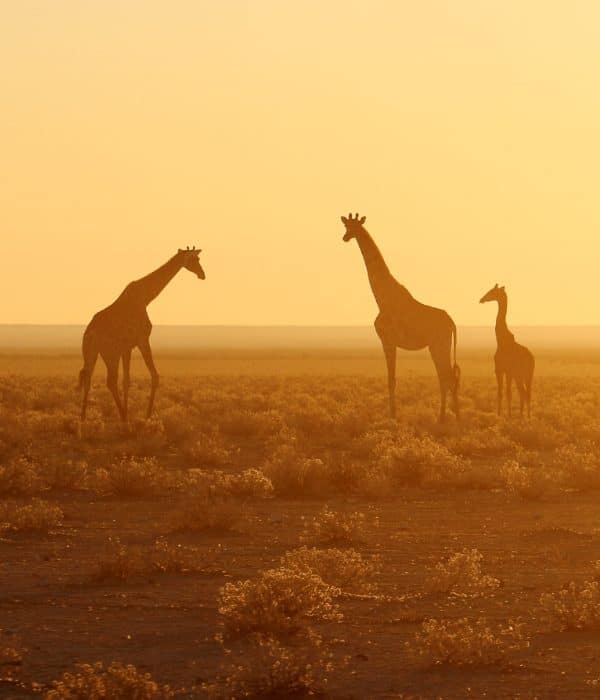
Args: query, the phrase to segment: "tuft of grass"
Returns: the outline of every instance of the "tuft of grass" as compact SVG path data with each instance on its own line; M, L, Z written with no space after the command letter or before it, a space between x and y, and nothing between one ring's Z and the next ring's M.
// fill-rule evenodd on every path
M62 523L64 515L61 508L41 499L35 498L28 504L20 505L9 503L0 504L0 530L10 531L20 533L35 533L40 534L47 533Z
M113 495L123 497L134 497L156 495L174 489L179 483L177 476L160 465L154 457L132 458L123 457L106 469L97 469L95 476L95 490L99 493L105 495Z
M201 551L193 547L171 544L163 538L158 538L151 548L132 547L121 543L119 538L109 540L109 547L107 553L99 560L96 571L92 577L94 581L106 583L127 583L142 577L146 577L158 574L176 573L180 574L209 571L214 563L215 557L213 552Z
M30 496L39 494L46 490L47 486L41 474L40 466L27 457L19 457L10 461L5 465L0 465L0 496Z
M331 510L327 505L314 517L310 520L306 520L301 539L304 543L322 545L335 544L350 545L364 541L366 516L363 512L345 513Z
M585 581L580 584L572 581L560 590L556 592L543 593L540 598L541 617L552 627L564 630L591 629L600 629L600 581Z
M471 595L498 588L500 584L499 580L487 574L483 574L482 567L483 555L475 548L466 548L461 551L453 553L445 560L437 563L428 578L426 588L429 593L450 593Z
M170 531L174 533L215 532L228 532L236 530L243 516L239 503L221 499L203 496L191 497L174 516Z

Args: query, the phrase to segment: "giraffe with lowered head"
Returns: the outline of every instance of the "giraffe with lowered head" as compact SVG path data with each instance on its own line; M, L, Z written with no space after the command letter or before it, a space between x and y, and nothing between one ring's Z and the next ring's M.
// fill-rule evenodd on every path
M520 398L520 412L522 417L526 403L528 416L530 418L532 384L535 362L533 354L524 346L516 342L514 335L508 328L506 320L507 312L507 294L504 286L500 287L497 284L480 299L480 303L494 301L498 302L498 308L495 329L497 348L494 358L497 383L497 405L498 415L502 414L501 409L504 377L506 377L506 395L508 407L508 415L511 416L512 400L512 382L514 378Z
M107 369L107 385L113 397L122 422L126 424L128 415L128 396L130 381L130 362L132 350L138 347L151 376L151 388L146 417L151 416L159 378L153 359L149 339L152 327L146 308L183 267L201 279L205 279L205 274L199 262L200 249L181 249L161 267L141 279L131 282L111 305L95 314L84 333L82 347L84 366L79 375L79 382L83 392L81 419L85 420L92 375L99 354L104 361ZM118 376L120 360L123 365L123 400L119 397Z
M396 384L396 356L398 347L407 350L418 350L428 347L438 375L441 398L439 421L445 421L447 393L451 393L454 413L459 419L458 395L460 370L456 362L456 348L457 334L455 324L447 312L418 302L403 285L393 277L373 239L364 227L366 217L350 216L341 218L346 230L343 241L356 240L364 259L371 288L380 311L374 323L375 329L381 341L387 365L390 415L394 418L396 414L395 388ZM452 362L452 346L455 356Z

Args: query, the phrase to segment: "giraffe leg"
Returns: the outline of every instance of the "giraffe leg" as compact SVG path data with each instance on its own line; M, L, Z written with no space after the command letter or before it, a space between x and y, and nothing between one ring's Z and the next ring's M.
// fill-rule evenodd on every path
M104 358L107 368L107 377L106 384L114 399L121 421L125 422L126 418L121 400L119 395L118 386L118 381L119 355L111 355Z
M396 385L396 345L385 342L382 341L383 349L387 365L388 381L389 405L390 415L392 418L396 418L396 399L395 395Z
M496 372L497 384L497 408L498 416L501 416L501 411L503 388L503 374L500 370Z
M91 381L97 358L98 353L94 352L84 358L84 367L80 373L80 384L83 390L81 413L81 422L85 421L86 417L88 398L91 388Z
M447 392L452 391L454 398L454 393L458 391L457 382L457 378L450 362L450 346L446 347L446 344L438 346L434 345L430 346L430 353L434 363L438 377L440 390L440 406L439 423L445 422L446 414Z
M523 418L526 399L526 390L524 382L521 380L515 380L515 381L519 395L520 405L520 414L521 418Z
M511 417L512 415L512 376L507 373L506 378L506 393L508 408L508 416Z
M131 349L127 349L122 355L123 369L123 398L124 420L127 421L128 417L128 399L130 383L130 371Z
M151 349L148 338L144 342L139 345L140 351L151 376L151 388L147 412L147 418L151 417L153 408L156 391L159 381L159 376L154 363Z

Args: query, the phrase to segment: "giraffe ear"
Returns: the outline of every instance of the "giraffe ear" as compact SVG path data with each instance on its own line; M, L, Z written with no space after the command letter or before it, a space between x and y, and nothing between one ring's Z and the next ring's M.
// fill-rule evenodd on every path
M348 223L348 219L344 216L342 215L341 217L341 221L345 224L347 224Z
M360 223L361 225L365 223L366 219L366 216L362 216L360 220Z

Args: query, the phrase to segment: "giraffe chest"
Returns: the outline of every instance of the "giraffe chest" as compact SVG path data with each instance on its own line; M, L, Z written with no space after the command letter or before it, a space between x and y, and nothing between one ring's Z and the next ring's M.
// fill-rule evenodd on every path
M425 325L419 322L419 319L404 315L388 314L381 313L377 318L375 322L376 331L383 342L395 345L397 347L407 350L418 350L427 346L429 342L429 330Z

